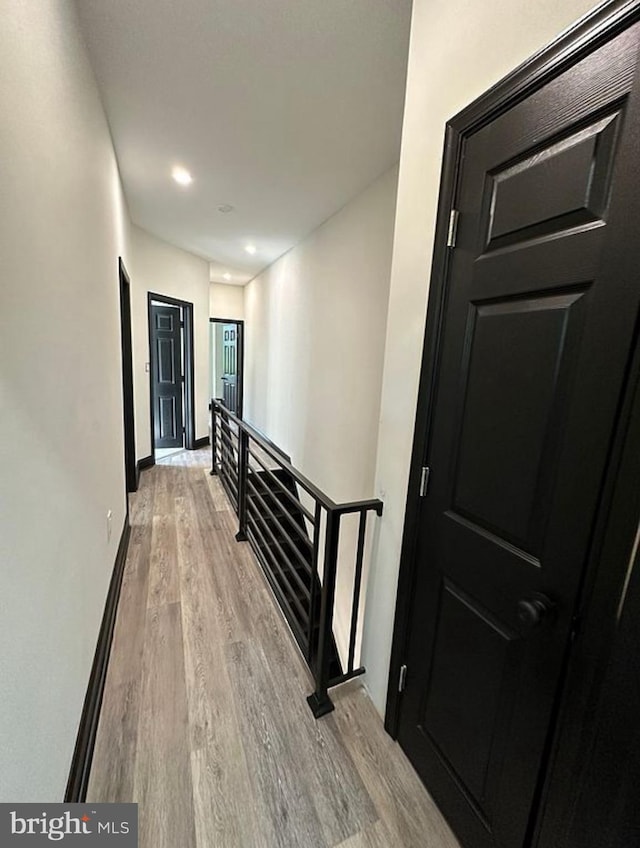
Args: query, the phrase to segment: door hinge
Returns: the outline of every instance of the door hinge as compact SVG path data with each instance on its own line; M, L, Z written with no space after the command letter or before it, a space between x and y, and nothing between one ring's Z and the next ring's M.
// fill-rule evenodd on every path
M406 686L407 666L405 663L400 668L398 686L398 692L403 692Z
M459 211L453 208L450 213L449 224L447 239L447 247L452 248L456 246L457 233L459 216Z
M428 491L429 482L430 476L430 467L424 466L421 471L420 485L419 492L419 496L422 498L426 496Z

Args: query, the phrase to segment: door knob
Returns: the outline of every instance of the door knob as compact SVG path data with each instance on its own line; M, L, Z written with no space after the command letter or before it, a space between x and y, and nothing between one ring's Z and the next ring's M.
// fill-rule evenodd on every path
M556 606L554 602L545 595L536 593L527 598L521 599L517 605L518 619L526 626L531 628L539 625L545 618L549 618L554 611Z

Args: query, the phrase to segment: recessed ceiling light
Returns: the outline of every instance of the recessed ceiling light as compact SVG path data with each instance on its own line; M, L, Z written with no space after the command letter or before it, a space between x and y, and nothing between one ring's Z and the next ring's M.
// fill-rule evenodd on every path
M230 281L231 279L231 274L227 272L226 271L223 275L223 279Z
M192 176L184 167L177 166L172 169L172 176L175 181L179 184L183 186L187 186L191 184L193 180Z
M226 214L230 213L234 210L234 206L230 204L222 204L217 207L217 208L220 213Z
M252 255L256 253L257 248L252 244L249 244L245 246L245 251L250 254Z

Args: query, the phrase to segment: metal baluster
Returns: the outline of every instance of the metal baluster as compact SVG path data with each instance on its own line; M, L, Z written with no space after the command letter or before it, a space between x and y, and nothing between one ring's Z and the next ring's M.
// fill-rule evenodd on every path
M349 649L347 674L351 673L354 669L355 646L362 576L367 517L367 512L363 509L360 514L356 561L351 618L351 625Z
M241 426L238 433L239 449L238 474L238 508L239 530L235 537L237 541L247 541L247 488L249 436Z
M217 456L216 458L217 448L216 441L217 437L216 418L216 409L215 400L211 399L211 437L212 459L212 465L210 473L213 476L217 475Z
M314 532L312 558L311 581L311 594L309 608L309 619L307 653L307 662L310 668L312 668L313 659L317 656L317 647L316 640L314 636L314 626L316 618L316 612L318 596L317 590L319 581L318 572L319 545L321 522L321 512L322 508L320 502L316 501L314 521Z
M316 690L306 699L316 719L334 710L334 706L328 695L329 679L330 647L332 636L333 613L334 609L340 522L341 515L338 511L331 509L327 511L325 552L322 585L319 641L317 665L315 672Z

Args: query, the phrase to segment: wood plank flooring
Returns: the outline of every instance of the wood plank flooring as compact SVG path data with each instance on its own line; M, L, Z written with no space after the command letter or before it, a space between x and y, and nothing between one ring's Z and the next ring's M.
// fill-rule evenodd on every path
M140 489L131 499L132 530L88 794L90 801L135 801L139 804L140 848L407 848L458 848L457 842L399 747L386 733L361 681L355 680L333 692L337 710L316 723L304 698L313 689L311 678L278 611L247 543L235 542L236 521L217 478L209 477L209 451L176 453L142 474Z

